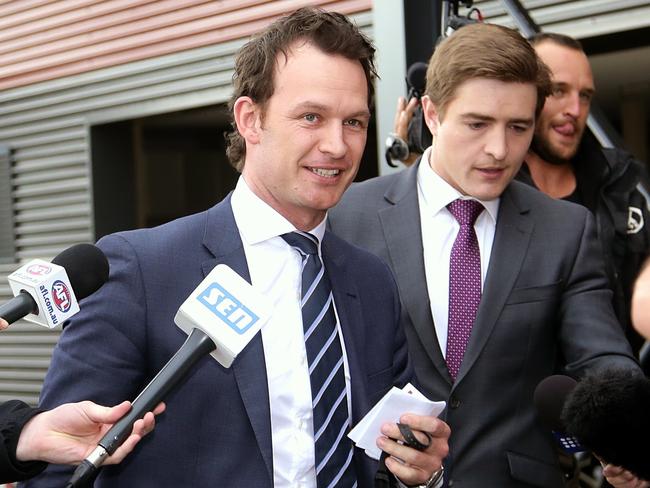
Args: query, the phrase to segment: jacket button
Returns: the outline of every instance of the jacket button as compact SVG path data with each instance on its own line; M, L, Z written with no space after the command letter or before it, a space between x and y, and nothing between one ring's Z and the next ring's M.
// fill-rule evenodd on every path
M451 397L449 403L450 408L454 409L458 408L461 404L461 402L458 398L454 397Z

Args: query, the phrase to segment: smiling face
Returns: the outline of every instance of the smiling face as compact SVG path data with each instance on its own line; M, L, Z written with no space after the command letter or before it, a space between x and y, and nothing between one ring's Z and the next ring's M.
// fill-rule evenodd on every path
M301 230L310 230L324 218L326 211L337 203L356 175L365 145L369 118L367 81L361 63L338 55L329 55L309 43L295 43L285 57L281 53L276 60L273 94L263 107L254 103L249 97L242 97L235 102L234 111L238 129L246 141L246 159L242 174L250 188L262 199Z
M545 41L535 46L537 54L552 72L552 94L547 98L542 112L537 121L533 149L542 159L555 164L566 164L576 153L584 131L594 91L594 81L589 61L583 52L560 45L551 41Z
M464 82L457 88L453 97L447 105L443 114L439 114L435 106L427 96L422 99L426 123L434 136L430 159L431 168L448 183L461 193L483 200L490 200L499 197L518 171L526 154L533 134L537 89L533 83L504 82L485 78L475 78Z

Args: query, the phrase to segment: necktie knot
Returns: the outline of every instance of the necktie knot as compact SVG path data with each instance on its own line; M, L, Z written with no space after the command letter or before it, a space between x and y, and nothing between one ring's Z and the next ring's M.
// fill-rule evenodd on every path
M300 250L304 255L318 255L318 239L314 236L312 234L299 232L290 232L280 236L289 244L289 245Z
M478 201L471 199L458 199L447 205L447 208L452 215L456 218L460 225L473 225L480 214L484 209L483 205Z

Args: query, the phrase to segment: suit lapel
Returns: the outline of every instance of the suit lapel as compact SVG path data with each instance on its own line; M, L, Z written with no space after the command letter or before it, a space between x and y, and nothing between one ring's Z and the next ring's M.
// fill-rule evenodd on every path
M268 387L261 333L258 333L237 357L231 367L250 421L271 480L273 479L272 444ZM232 211L230 195L219 204L208 210L203 244L216 257L202 263L202 269L205 277L217 264L226 264L250 283L251 280L243 247Z
M533 228L533 221L528 216L529 208L518 199L512 183L502 195L499 210L492 252L477 316L456 382L457 385L472 367L486 343L499 317L519 273L528 248Z
M335 305L344 341L350 377L350 386L352 398L352 425L356 424L371 407L367 404L367 396L365 380L366 373L360 361L365 355L365 333L366 329L363 324L361 311L356 284L347 274L346 257L345 251L341 251L335 237L330 232L326 232L323 240L322 251L324 264L331 282Z
M420 340L429 357L444 379L450 378L447 369L435 331L426 281L423 253L422 236L417 185L418 163L397 175L396 183L385 192L385 199L393 205L382 209L378 212L390 260L402 302Z

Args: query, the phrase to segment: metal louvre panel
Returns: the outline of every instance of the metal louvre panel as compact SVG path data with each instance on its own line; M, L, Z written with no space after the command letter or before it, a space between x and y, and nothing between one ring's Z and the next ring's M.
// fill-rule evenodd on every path
M0 265L0 303L4 303L12 297L12 292L7 280L7 276L13 271L16 266L14 263L10 265ZM2 341L1 336L6 331L2 331L0 334L0 344Z
M521 4L526 8L533 19L544 31L557 32L580 38L585 38L641 28L650 26L650 0L621 0L617 1L605 0L522 0ZM478 8L484 16L487 22L500 24L515 28L513 20L509 17L501 1L497 0L479 0L474 2L474 7ZM461 9L461 13L466 13L466 9Z
M11 294L10 286L7 281L7 276L15 269L16 265L14 264L0 264L0 299L3 303L10 298Z
M58 334L49 330L35 325L20 321L1 333L0 338L0 402L12 399L19 399L31 404L37 404L40 390Z
M11 171L10 167L12 162L10 148L5 145L0 145L0 263L13 261L15 253L13 230L13 201L10 178Z
M94 228L92 209L92 171L90 161L89 125L182 110L226 102L230 96L234 54L247 39L239 39L215 45L211 45L62 78L0 91L0 141L13 149L13 162L9 172L13 201L12 219L16 250L14 263L0 264L0 301L4 302L12 296L5 277L19 267L19 263L38 258L49 260L62 250L78 242L93 242ZM51 330L20 321L0 333L0 401L14 397L35 405L60 329ZM372 14L368 11L351 16L370 36ZM336 9L336 2L330 2L326 7Z

